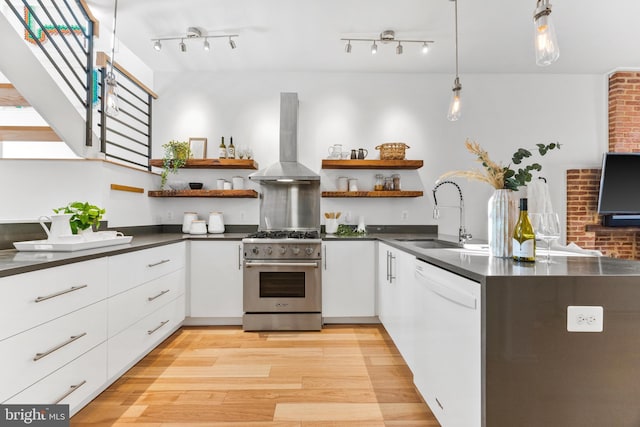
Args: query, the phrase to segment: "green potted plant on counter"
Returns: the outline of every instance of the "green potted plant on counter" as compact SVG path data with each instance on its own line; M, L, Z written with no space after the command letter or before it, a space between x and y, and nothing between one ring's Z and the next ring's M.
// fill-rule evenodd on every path
M176 141L172 140L162 146L164 150L163 163L163 168L161 174L161 190L165 187L169 173L176 174L181 167L185 166L191 154L189 143L188 141Z
M65 206L57 209L53 209L56 214L72 214L70 221L71 230L74 235L85 230L93 230L94 226L96 230L100 227L100 221L106 212L106 210L88 202L73 202Z

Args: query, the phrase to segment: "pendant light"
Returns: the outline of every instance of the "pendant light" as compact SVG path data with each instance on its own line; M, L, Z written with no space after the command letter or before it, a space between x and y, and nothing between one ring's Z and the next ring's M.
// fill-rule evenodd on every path
M461 92L462 86L459 79L458 66L458 17L457 0L451 0L454 2L455 18L455 60L456 74L452 91L452 95L447 116L448 120L455 121L459 119L461 115Z
M117 6L118 0L114 0L114 9L113 30L112 37L111 56L109 66L109 70L105 78L105 114L112 116L117 116L119 112L119 102L117 92L118 85L115 74L113 71L115 60L115 44L116 34L117 12Z
M537 0L537 5L534 14L535 38L534 42L535 44L536 64L539 66L548 66L557 60L559 56L559 48L554 27L551 18L551 5L548 0Z

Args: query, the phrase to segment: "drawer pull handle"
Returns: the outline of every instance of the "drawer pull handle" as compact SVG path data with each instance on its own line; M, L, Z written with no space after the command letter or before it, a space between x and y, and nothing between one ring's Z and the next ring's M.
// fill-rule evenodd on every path
M68 391L63 394L60 398L53 402L53 404L57 404L63 400L74 392L79 388L85 384L86 384L86 380L84 380L79 383L75 385L71 385Z
M168 320L160 322L160 325L155 328L151 330L148 330L148 335L150 335L157 331L158 330L170 321Z
M152 297L148 297L148 301L152 301L169 292L171 290L169 289L162 291L158 294Z
M36 353L36 354L33 359L33 361L37 361L54 352L79 339L87 334L88 333L84 332L78 335L72 336L66 341L44 352L40 353Z
M63 295L72 292L88 287L88 286L89 285L85 284L84 285L76 286L72 286L71 288L51 294L44 296L40 296L35 299L36 304L37 303Z
M163 259L163 260L153 263L146 265L149 267L153 267L166 263L170 262L170 259Z

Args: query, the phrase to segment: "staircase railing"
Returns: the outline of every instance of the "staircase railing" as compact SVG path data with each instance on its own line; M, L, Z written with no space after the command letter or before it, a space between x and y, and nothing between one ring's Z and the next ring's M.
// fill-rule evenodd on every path
M77 99L85 113L86 131L85 145L92 146L94 77L93 68L94 47L93 43L94 31L97 27L95 18L91 15L83 0L71 0L53 1L31 0L38 5L31 5L25 0L4 0L9 8L23 26L25 31L25 39L37 46L64 83L71 99ZM23 4L20 12L14 3Z
M158 98L156 94L139 81L116 62L113 69L118 85L119 112L116 117L105 114L105 80L110 59L105 53L97 52L96 65L100 73L100 119L99 123L101 142L101 150L107 159L111 159L140 168L151 170L150 162L152 147L152 100Z

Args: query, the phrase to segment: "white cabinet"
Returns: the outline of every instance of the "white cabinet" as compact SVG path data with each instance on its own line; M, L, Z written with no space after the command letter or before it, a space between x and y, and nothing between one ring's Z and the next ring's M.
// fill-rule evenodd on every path
M191 324L241 324L243 312L243 282L242 259L242 243L238 241L190 241L190 305L189 316L193 318L210 318L208 319L201 319L197 322L190 321Z
M375 252L375 241L362 241L348 240L346 241L323 241L322 301L322 313L326 323L331 323L333 318L375 317L375 270L374 266Z
M414 285L413 264L415 260L414 256L392 247L383 243L378 243L378 316L406 362L411 367L413 347L410 325L413 316L414 302Z
M416 282L418 286L415 301L420 302L422 309L419 313L418 335L415 342L416 360L413 370L414 382L443 427L472 427L481 425L481 285L477 283L421 261L417 260L415 266Z

